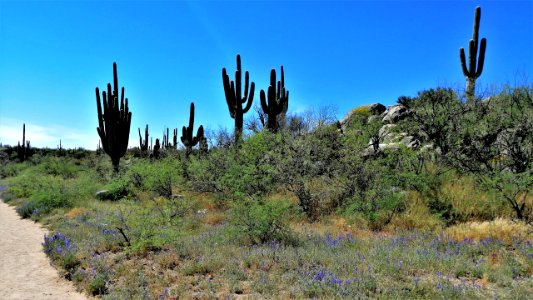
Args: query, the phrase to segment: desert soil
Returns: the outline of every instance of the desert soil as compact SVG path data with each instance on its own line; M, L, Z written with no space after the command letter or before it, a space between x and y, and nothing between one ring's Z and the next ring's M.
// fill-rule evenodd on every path
M43 250L42 244L45 233L49 232L40 225L30 220L20 218L13 207L9 206L0 199L0 299L26 299L37 300L66 299L70 300L87 299L84 295L77 292L72 283L60 277L58 271L51 265Z

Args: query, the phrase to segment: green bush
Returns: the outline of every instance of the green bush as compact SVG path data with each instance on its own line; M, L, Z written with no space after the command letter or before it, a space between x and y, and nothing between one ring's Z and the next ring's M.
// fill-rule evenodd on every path
M287 224L291 214L294 210L286 199L271 201L265 202L261 200L252 199L254 200L241 200L234 203L231 214L232 215L231 222L234 236L244 244L259 244L271 241L276 241L281 243L290 244L296 243L294 237Z
M131 183L129 179L124 176L118 176L111 180L108 184L104 186L104 190L108 191L102 197L102 199L116 201L126 197L131 194Z
M172 186L176 184L179 180L180 169L178 160L167 157L167 158L151 162L141 159L137 160L133 166L128 171L126 176L134 186L144 191L148 191L160 196L167 198L170 198L172 194Z
M74 178L76 177L79 170L79 167L75 165L71 159L67 158L60 158L56 157L48 156L40 166L42 167L45 174L59 176L65 179Z

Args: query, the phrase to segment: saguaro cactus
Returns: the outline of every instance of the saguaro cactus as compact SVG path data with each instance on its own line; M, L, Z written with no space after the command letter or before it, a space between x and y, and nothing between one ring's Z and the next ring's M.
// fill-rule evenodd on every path
M140 130L140 128L138 128L139 138L140 149L142 153L147 153L148 151L148 144L149 130L148 123L145 128L145 136L143 141Z
M186 148L186 155L188 156L192 151L192 147L196 146L203 137L203 128L202 124L198 129L196 136L193 136L194 120L194 103L191 101L190 110L189 126L182 126L182 133L181 140Z
M467 66L464 48L460 48L460 60L463 73L466 78L466 90L467 100L471 102L475 100L475 81L481 74L483 69L485 56L486 44L486 39L482 38L480 43L478 43L478 38L481 13L481 9L478 5L475 10L474 25L472 38L469 43L468 66ZM477 57L478 51L478 45L479 47L479 58Z
M173 145L171 145L175 148L173 149L177 149L178 144L177 140L178 134L178 130L176 127L173 131Z
M26 141L25 138L25 123L23 123L23 132L22 147L19 141L17 147L17 155L21 163L22 162L30 155L28 155L30 150L30 141Z
M242 81L241 74L242 76L240 54L236 56L237 63L237 69L235 73L235 81L230 81L225 68L222 69L222 76L225 95L230 115L235 121L235 141L238 142L241 138L243 127L243 116L250 108L252 104L254 95L255 86L254 82L251 83L250 90L248 90L249 84L249 74L247 70L245 74L244 95L242 95L241 87ZM246 106L243 108L243 103Z
M282 113L287 111L288 107L289 92L285 90L284 81L284 70L282 65L281 67L281 80L277 82L277 89L276 86L276 73L275 69L271 69L270 80L270 85L267 91L267 96L266 98L264 90L261 90L260 95L261 105L263 110L268 117L266 127L270 130L276 132L279 128L278 116ZM268 96L268 102L266 101Z
M161 148L159 139L157 137L156 140L154 147L153 145L152 156L153 157L157 159L158 159L160 155L160 148Z
M132 114L129 110L128 103L128 98L124 99L124 87L122 87L120 102L119 99L117 68L116 63L113 63L113 90L111 90L111 83L107 84L107 94L104 90L102 93L103 103L103 113L98 86L96 89L96 97L99 127L96 129L100 137L104 151L110 156L115 171L118 171L120 158L124 155L127 149L129 138L131 119Z

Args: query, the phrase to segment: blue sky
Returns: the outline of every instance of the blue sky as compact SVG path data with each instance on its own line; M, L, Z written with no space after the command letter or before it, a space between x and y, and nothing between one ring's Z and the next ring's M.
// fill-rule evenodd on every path
M236 54L241 53L243 66L257 86L254 102L259 101L259 91L268 87L270 69L284 66L286 86L290 92L289 112L299 112L329 105L336 107L340 119L350 108L369 103L393 104L400 95L414 96L418 91L438 86L463 88L464 81L459 62L459 47L467 47L471 36L475 6L482 6L480 37L487 37L486 65L478 85L482 88L528 82L533 70L533 1L230 1L170 1L154 2L132 1L0 1L0 143L15 144L21 137L22 122L27 123L27 137L34 146L55 148L61 137L64 146L94 149L98 141L95 92L95 87L104 88L112 79L112 62L118 62L119 85L125 87L133 114L130 146L138 145L137 128L149 123L151 136L160 138L165 127L180 128L188 123L189 103L194 100L196 107L196 124L215 130L221 127L232 128L233 122L228 113L221 80L221 68L226 67L234 75Z

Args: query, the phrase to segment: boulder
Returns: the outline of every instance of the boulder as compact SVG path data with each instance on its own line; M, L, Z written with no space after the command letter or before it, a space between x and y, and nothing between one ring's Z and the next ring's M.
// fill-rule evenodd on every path
M370 114L370 117L375 116L380 116L386 109L385 105L378 103L374 103L376 104L364 105L360 106L353 109L348 112L339 122L338 126L341 132L344 132L353 119L354 115L366 115Z
M110 190L100 190L95 193L95 198L99 200L111 200L111 195L109 191Z
M382 115L382 122L387 123L395 123L403 119L411 114L411 112L408 108L403 105L399 104L395 105L393 105L388 108Z
M369 109L372 115L380 115L386 111L386 107L382 104L379 103L375 103L370 105Z
M385 124L379 129L379 133L380 142L385 143L389 143L393 142L394 137L392 131L391 133L392 128L396 127L396 125L394 124Z

